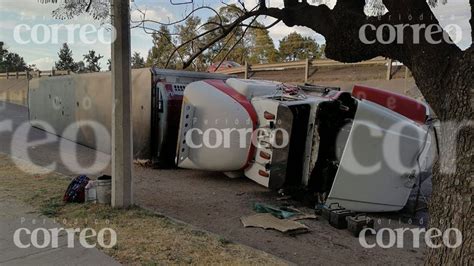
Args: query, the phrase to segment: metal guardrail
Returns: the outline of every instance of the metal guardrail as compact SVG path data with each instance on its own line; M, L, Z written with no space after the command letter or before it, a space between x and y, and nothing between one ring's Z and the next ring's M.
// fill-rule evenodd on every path
M27 79L39 77L44 77L57 76L68 75L72 72L70 71L49 70L45 71L32 71L16 72L12 72L0 73L0 78L7 79Z
M305 82L309 81L308 80L310 67L332 67L337 66L370 65L387 65L387 79L391 79L391 72L392 60L381 57L378 57L373 59L361 62L353 63L343 63L333 60L328 59L310 60L306 60L291 62L279 63L261 64L257 64L251 65L246 62L244 66L216 71L216 72L226 74L239 74L243 73L245 79L249 78L249 72L268 71L276 71L281 70L292 69L305 68Z

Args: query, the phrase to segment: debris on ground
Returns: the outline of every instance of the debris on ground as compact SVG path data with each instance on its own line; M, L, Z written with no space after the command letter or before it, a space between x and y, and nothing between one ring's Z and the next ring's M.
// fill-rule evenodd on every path
M273 229L285 233L290 233L294 234L299 233L304 233L309 231L309 228L305 225L301 223L287 219L280 219L276 217L269 213L259 213L254 215L243 217L241 219L242 224L246 227L256 227L266 229Z
M278 201L282 201L289 200L293 197L289 195L286 196L282 196L277 198Z
M67 188L67 189L63 197L63 201L69 203L84 203L85 201L85 188L88 183L90 179L86 176L84 175L80 175L73 179Z
M289 210L288 208L278 207L260 203L255 203L254 206L254 210L259 213L269 213L277 218L282 219L286 219L296 215L298 213L294 210Z
M330 215L329 224L334 227L338 229L346 229L347 227L347 217L355 216L357 214L354 212L349 210L343 209L341 210L335 210L330 212Z
M259 203L254 203L254 209L258 214L242 217L241 221L245 227L256 227L266 229L273 229L284 233L297 234L309 232L309 228L305 225L296 221L306 219L318 219L318 217L314 214L305 213L297 209L290 206L280 207Z
M341 210L345 209L342 207L337 203L332 203L328 205L322 205L322 207L320 207L322 217L327 220L329 221L330 219L330 213L334 211Z
M348 229L352 234L355 237L359 237L360 234L362 230L366 228L370 228L374 229L374 220L366 215L367 214L358 214L358 215L346 218L348 227Z
M147 168L152 167L152 165L153 165L151 160L145 159L137 159L133 161L134 164L139 166Z
M319 220L319 216L318 216L314 214L299 214L299 215L291 217L291 218L288 219L294 221L309 219L318 220Z

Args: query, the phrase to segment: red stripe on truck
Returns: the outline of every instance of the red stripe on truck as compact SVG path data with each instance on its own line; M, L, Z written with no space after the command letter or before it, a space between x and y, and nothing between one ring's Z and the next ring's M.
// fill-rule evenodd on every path
M425 123L426 119L426 105L414 99L410 98L406 96L383 90L359 85L355 85L353 89L352 94L355 98L363 99L379 104L410 119L420 123Z

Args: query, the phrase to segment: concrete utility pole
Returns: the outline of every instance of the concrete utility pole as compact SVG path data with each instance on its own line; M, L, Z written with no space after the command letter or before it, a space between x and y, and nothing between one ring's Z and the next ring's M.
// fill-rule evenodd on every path
M112 0L112 22L116 32L116 39L112 46L112 87L113 85L112 123L112 207L125 208L133 204L133 192L132 163L133 157L132 124L132 120L131 66L131 51L130 28L130 4L129 0Z

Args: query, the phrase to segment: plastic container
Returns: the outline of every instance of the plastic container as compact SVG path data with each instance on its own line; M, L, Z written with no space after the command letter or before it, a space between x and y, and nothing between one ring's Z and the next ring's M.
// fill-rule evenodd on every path
M85 188L85 200L86 202L95 203L97 202L97 195L96 182L91 180L91 182L90 180Z
M111 176L105 175L103 175L97 179L96 184L97 198L97 202L101 204L111 204Z

